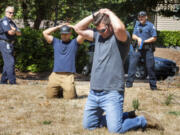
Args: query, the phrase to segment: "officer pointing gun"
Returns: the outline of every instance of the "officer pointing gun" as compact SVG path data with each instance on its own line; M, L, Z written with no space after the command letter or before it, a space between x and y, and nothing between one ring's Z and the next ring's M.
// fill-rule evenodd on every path
M151 90L157 90L156 82L156 78L154 68L154 52L155 48L153 42L155 42L157 38L157 34L156 30L154 26L151 22L147 21L147 15L145 11L142 11L138 13L138 20L136 23L133 33L132 39L136 41L138 43L134 46L133 50L134 48L138 48L137 51L133 51L130 55L129 63L128 76L126 84L127 89L128 88L133 86L134 78L135 80L136 67L140 57L144 57L146 65L147 72L149 76L149 81ZM131 48L132 50L132 45Z
M0 51L2 55L4 63L2 76L1 77L1 84L7 84L9 79L9 83L12 84L16 84L16 80L14 68L15 62L13 54L13 50L14 46L13 45L15 37L16 36L20 36L21 34L20 30L18 28L14 22L12 20L14 13L14 7L10 6L8 6L5 10L5 16L4 18L0 20Z

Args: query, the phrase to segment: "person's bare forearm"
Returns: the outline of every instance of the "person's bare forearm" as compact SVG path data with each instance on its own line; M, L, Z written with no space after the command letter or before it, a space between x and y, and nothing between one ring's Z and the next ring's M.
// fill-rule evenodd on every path
M81 30L87 29L89 25L93 20L93 16L91 15L90 15L86 17L79 22L75 25L75 28Z
M126 31L125 26L121 20L111 11L109 11L108 13L109 19L110 17L112 28L113 26L114 31L119 30L126 32L124 31Z
M115 35L118 40L123 41L123 42L127 40L127 35L125 25L123 23L115 13L110 10L105 8L106 9L102 9L98 12L108 15L113 29Z
M44 35L51 35L51 33L52 33L59 29L62 25L57 25L59 26L52 27L45 30L43 32Z
M138 41L139 37L134 34L133 33L132 39Z
M156 41L157 39L157 37L152 37L146 40L144 40L144 43L152 43Z

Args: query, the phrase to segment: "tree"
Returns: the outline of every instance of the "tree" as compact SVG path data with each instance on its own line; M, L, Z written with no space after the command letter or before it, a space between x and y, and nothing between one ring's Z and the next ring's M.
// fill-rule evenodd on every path
M172 1L177 3L179 2L180 4L180 0L75 0L50 0L52 1L46 0L19 0L15 1L11 0L1 0L0 11L4 13L4 10L7 5L14 5L17 12L15 17L23 19L24 23L25 26L29 26L29 24L28 20L30 20L34 23L33 28L38 30L42 20L52 20L56 23L58 19L59 20L71 22L75 22L90 14L92 11L96 11L101 8L108 8L115 12L122 20L126 21L128 17L134 15L136 16L139 11L144 10L148 12L148 14L155 13L157 13L156 8L158 4L163 4L170 5ZM159 11L158 12L164 15L169 16L176 15L178 16L180 12L180 8L177 7L177 9L173 11L168 9L163 9ZM2 17L3 14L0 16Z

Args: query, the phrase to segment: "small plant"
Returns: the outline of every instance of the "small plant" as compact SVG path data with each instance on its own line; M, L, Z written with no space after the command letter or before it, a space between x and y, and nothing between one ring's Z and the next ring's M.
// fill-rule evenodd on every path
M138 99L134 99L132 102L132 107L133 105L134 110L138 110L139 108L139 106L140 104Z
M43 124L45 125L49 125L53 122L49 121L43 121Z
M165 102L166 105L168 106L172 101L174 95L173 94L169 94L166 99Z
M176 116L180 116L180 112L176 111L171 111L168 113Z

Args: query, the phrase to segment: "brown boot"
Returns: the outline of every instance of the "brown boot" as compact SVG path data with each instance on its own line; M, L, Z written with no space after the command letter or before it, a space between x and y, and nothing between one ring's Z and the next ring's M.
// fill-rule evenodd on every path
M160 130L164 130L164 128L160 122L158 122L160 121L146 112L143 111L139 112L136 114L144 116L147 121L147 128L152 128Z

